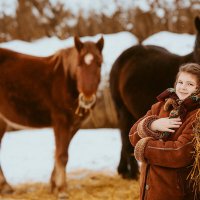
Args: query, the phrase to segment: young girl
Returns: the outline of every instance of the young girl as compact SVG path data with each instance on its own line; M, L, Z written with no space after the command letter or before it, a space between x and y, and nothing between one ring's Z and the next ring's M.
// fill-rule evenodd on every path
M192 187L189 183L188 176L191 170L194 159L193 155L194 151L194 146L193 137L194 139L193 128L196 115L200 107L200 95L199 91L200 87L200 65L193 63L189 63L180 67L175 84L175 89L169 88L157 97L158 102L152 106L145 116L136 122L131 129L129 135L131 144L135 147L134 152L135 157L137 160L142 162L140 180L140 200L193 200L195 196Z

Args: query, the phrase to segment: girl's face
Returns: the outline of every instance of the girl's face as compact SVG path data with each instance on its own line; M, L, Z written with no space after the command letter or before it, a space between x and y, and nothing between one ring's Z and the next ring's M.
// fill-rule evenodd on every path
M197 91L198 87L198 81L196 76L190 73L185 72L181 72L177 79L176 85L175 87L176 93L180 100L183 100L190 96L191 94Z

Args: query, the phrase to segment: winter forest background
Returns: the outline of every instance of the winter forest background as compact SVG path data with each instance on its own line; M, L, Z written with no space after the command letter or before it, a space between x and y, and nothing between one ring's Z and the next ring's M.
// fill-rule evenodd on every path
M46 36L56 36L61 39L65 39L71 35L86 36L91 36L100 33L108 34L123 31L128 31L134 34L141 41L154 33L165 30L177 33L194 33L193 21L194 17L200 13L200 4L199 0L27 0L0 0L0 42L7 41L14 39L19 39L29 41Z

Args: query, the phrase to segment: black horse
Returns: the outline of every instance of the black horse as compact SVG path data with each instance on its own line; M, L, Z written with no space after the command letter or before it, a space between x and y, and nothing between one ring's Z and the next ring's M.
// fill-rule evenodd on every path
M119 121L119 127L121 131L122 146L120 162L118 168L118 172L125 178L132 178L136 179L138 175L138 163L132 155L133 149L129 141L128 134L131 127L137 120L145 114L152 104L156 101L155 97L165 89L173 86L179 66L185 63L193 62L200 63L200 17L195 17L195 25L197 32L196 40L193 52L184 56L180 56L172 53L161 47L150 45L136 45L126 50L117 58L112 67L110 75L110 87L112 96L117 110Z

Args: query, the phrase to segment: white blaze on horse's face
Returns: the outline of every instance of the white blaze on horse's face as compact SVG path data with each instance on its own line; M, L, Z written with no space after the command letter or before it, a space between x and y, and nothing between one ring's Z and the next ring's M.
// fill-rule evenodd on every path
M84 57L84 62L88 65L90 65L92 62L94 58L94 57L91 53L87 53Z

